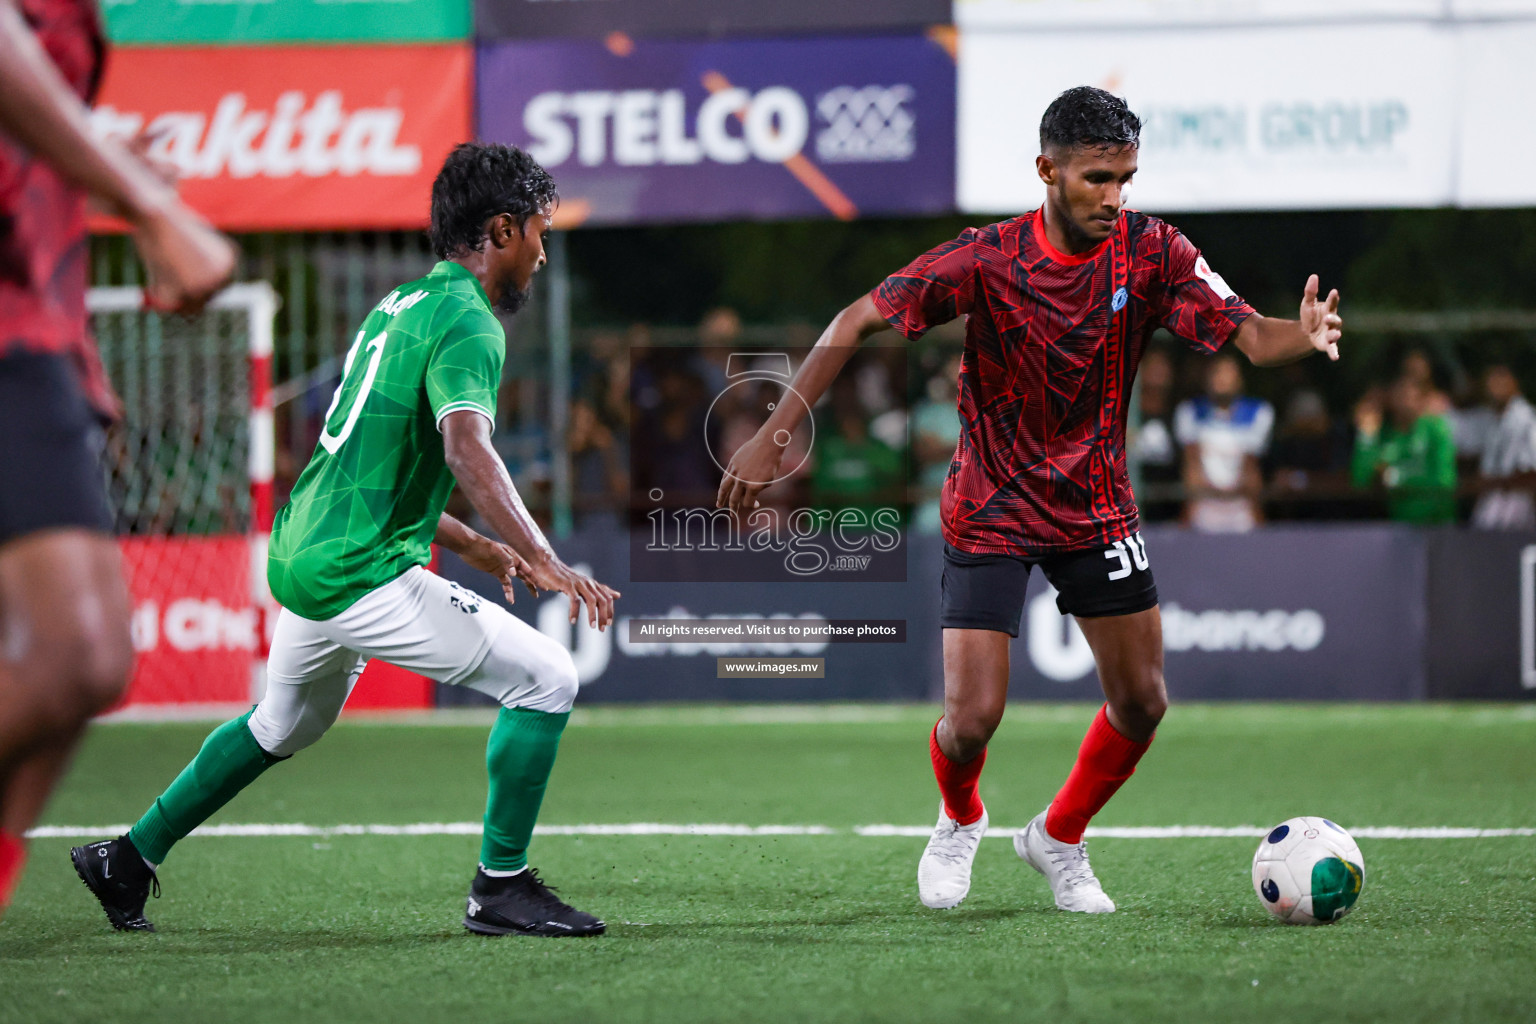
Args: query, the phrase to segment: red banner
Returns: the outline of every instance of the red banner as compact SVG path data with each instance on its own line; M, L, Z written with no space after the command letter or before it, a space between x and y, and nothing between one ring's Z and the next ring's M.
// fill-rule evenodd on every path
M419 228L428 224L431 181L451 147L471 137L472 52L467 45L400 45L359 47L118 48L112 51L91 123L98 134L123 138L147 131L154 139L149 151L180 169L182 197L216 224L230 231Z
M236 536L122 538L120 542L132 603L132 640L137 655L134 674L126 700L127 704L240 703L250 699L259 635L259 617L251 596L251 551L248 537Z
M236 535L201 537L129 537L119 539L132 603L132 638L136 656L134 673L124 705L243 704L252 698L253 671L262 653L260 642L261 617L251 597L251 538ZM348 702L349 710L427 708L434 704L435 685L431 680L375 659L370 662Z

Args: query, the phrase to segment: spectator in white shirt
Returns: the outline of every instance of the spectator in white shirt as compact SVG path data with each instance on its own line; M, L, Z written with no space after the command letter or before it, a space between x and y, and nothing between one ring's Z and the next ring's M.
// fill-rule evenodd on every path
M1471 520L1475 527L1486 529L1536 529L1536 451L1536 411L1521 393L1519 383L1507 365L1494 365L1485 372L1484 386L1494 417L1483 444L1477 488L1480 493Z
M1237 360L1229 355L1217 355L1208 367L1206 395L1179 404L1175 417L1175 436L1184 449L1184 479L1187 493L1186 520L1189 525L1208 532L1246 532L1261 522L1260 498L1262 487L1260 459L1268 445L1274 421L1274 408L1267 402L1242 395L1243 379Z

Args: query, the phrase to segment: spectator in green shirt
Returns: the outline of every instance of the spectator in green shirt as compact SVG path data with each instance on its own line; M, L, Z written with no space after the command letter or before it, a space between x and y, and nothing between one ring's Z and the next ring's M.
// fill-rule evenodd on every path
M857 509L870 516L881 506L904 510L904 455L871 436L852 379L846 386L841 379L833 384L830 415L825 425L819 424L813 448L814 462L810 479L812 504L823 509Z
M1395 381L1388 393L1389 424L1383 425L1383 412L1379 400L1369 397L1358 404L1355 415L1357 433L1351 473L1356 486L1380 485L1386 490L1389 515L1395 521L1425 525L1455 522L1456 455L1451 428L1444 416L1427 411L1431 396L1423 381L1405 376Z

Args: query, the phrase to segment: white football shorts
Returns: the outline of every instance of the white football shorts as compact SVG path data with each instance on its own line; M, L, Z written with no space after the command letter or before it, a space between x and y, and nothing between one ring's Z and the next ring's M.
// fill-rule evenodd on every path
M323 621L309 620L284 609L280 612L268 659L266 692L248 723L262 749L284 757L315 742L334 723L369 659L377 658L443 683L464 685L491 696L504 706L558 713L570 711L579 687L574 663L564 646L511 614L505 608L418 566L367 594L338 615Z

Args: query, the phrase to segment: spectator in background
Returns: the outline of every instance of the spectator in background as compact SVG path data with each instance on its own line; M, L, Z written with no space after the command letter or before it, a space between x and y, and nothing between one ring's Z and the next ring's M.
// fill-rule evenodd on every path
M911 434L915 458L916 502L913 518L913 527L920 533L938 534L941 528L940 503L942 488L957 447L961 426L958 408L958 384L961 356L956 352L946 360L941 370L928 380L924 398L917 403L912 415Z
M1472 525L1485 529L1536 529L1536 446L1536 412L1521 393L1518 381L1508 366L1500 364L1486 370L1484 385L1493 418L1483 443L1477 486L1480 494L1472 515Z
M1218 355L1208 365L1205 395L1179 404L1175 416L1176 438L1183 447L1187 523L1197 529L1212 532L1246 532L1262 521L1259 501L1263 484L1259 461L1268 444L1274 420L1274 410L1266 401L1242 395L1243 379L1237 360L1229 355Z
M1404 357L1400 366L1400 376L1416 383L1423 393L1423 413L1449 418L1455 406L1448 393L1439 386L1435 377L1433 359L1422 349L1412 349Z
M1425 525L1449 523L1455 520L1456 455L1450 426L1443 415L1427 411L1433 400L1432 390L1421 378L1403 375L1390 387L1387 403L1391 421L1386 427L1380 401L1369 395L1358 404L1355 414L1357 433L1351 473L1356 486L1380 485L1386 489L1389 515L1395 521Z
M1137 376L1139 422L1129 439L1129 455L1138 467L1142 490L1136 497L1141 518L1149 521L1170 520L1179 517L1180 505L1177 496L1181 480L1180 453L1175 437L1173 392L1174 368L1169 354L1161 348L1153 348L1144 353Z
M1317 498L1343 496L1348 486L1348 456L1347 437L1340 436L1320 394L1309 388L1295 392L1286 404L1270 455L1271 480L1276 496L1274 510L1277 517L1293 519L1332 518L1333 507L1316 505Z
M644 503L654 501L666 508L708 507L713 501L719 471L710 453L710 445L718 442L718 424L706 416L712 397L687 352L666 353L653 360L642 375L636 367L637 386L637 418L631 442L634 447L634 493ZM660 490L661 497L650 498L652 490Z
M622 522L621 510L627 506L627 475L624 455L612 429L603 422L592 402L579 397L571 405L571 421L567 439L567 448L570 461L574 509L579 521L586 527L617 528Z
M711 310L705 314L698 327L699 342L702 347L729 347L740 341L744 329L740 316L735 310L728 307L720 307Z
M831 407L827 431L818 430L813 450L814 463L811 475L811 503L822 509L859 509L869 515L881 507L904 508L904 468L902 455L870 434L854 377L843 376L834 381L831 393Z

